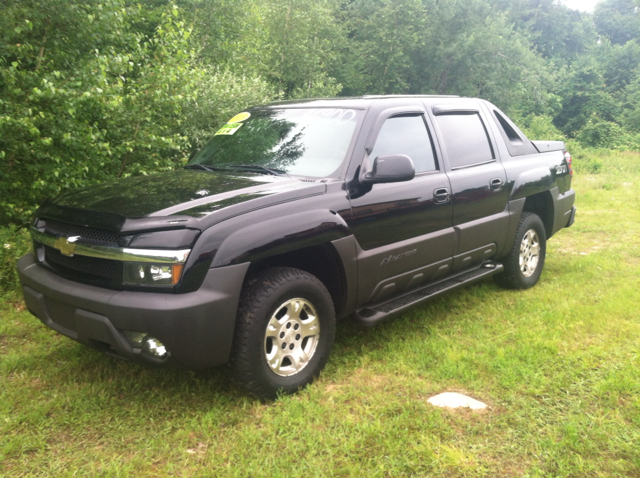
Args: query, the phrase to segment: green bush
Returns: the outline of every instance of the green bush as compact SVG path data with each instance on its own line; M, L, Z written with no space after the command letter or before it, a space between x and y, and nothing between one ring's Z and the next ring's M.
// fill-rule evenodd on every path
M531 140L564 141L567 139L559 129L553 124L553 120L550 116L544 115L529 115L520 119L516 119L517 124L521 127L526 136Z
M13 225L6 227L0 227L0 294L18 290L19 286L18 276L16 266L16 261L31 249L31 240L27 230Z
M229 71L210 69L199 83L197 96L192 99L187 106L183 120L183 132L188 138L192 149L200 148L214 133L219 127L244 108L269 102L276 98L276 92L264 79L255 75L239 75Z
M625 146L628 134L621 126L614 122L603 120L594 114L583 128L578 131L576 138L581 144L587 147L613 149L618 149Z

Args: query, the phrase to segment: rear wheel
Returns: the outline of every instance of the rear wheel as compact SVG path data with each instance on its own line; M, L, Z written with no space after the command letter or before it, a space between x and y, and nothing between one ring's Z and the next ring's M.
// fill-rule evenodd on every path
M546 236L544 226L540 217L533 213L524 212L521 217L512 248L503 262L504 272L494 276L496 283L503 287L513 289L526 289L532 287L538 282L544 266L546 250Z
M249 281L242 294L236 325L236 330L230 365L233 380L253 394L263 398L275 398L278 393L292 393L312 382L326 364L335 336L335 314L331 297L324 285L314 276L302 270L291 268L272 268L262 272Z

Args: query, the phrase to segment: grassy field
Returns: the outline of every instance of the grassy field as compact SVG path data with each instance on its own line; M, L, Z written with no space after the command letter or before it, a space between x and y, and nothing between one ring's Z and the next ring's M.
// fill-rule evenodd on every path
M505 291L487 281L429 302L373 329L362 329L348 321L340 323L332 359L320 379L302 393L267 403L249 397L229 385L223 369L199 373L174 370L150 370L101 355L51 331L25 311L17 296L6 297L0 309L0 476L74 476L405 477L579 477L640 476L640 155L626 154L598 175L578 174L574 180L579 210L575 225L550 239L546 267L539 286L524 292ZM491 406L483 412L442 410L427 404L428 397L444 391L461 391Z

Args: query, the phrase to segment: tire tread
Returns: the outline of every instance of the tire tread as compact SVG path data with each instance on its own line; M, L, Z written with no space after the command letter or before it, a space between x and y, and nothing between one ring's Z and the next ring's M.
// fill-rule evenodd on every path
M298 269L287 267L273 267L259 272L248 280L241 294L237 317L232 353L229 363L232 381L252 394L262 398L272 399L277 396L277 391L265 386L260 377L252 356L256 351L252 348L251 343L255 330L256 322L260 323L259 311L275 297L282 288L292 283L312 282L325 297L331 305L333 315L333 304L329 292L320 280L308 272ZM322 357L317 367L317 372L304 383L289 389L282 389L286 393L291 393L311 382L315 376L324 366L328 358ZM335 330L327 330L322 333L331 335L330 339L332 344Z
M495 282L501 287L509 289L526 289L532 287L537 281L544 266L546 247L546 236L544 232L544 226L541 219L537 214L530 212L523 212L519 222L511 249L503 261L504 268L503 272L494 276ZM540 231L537 231L541 242L541 255L539 265L539 269L534 273L536 277L534 281L525 280L520 271L519 260L520 247L522 238L527 230L531 229L537 221Z

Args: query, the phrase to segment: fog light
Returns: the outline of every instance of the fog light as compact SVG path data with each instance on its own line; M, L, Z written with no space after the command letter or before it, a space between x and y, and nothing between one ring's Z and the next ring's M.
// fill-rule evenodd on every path
M160 341L156 339L151 337L147 337L143 344L143 350L159 358L164 358L167 354L166 348Z
M130 331L124 331L125 336L131 345L136 348L140 348L151 355L158 358L165 358L168 354L165 346L157 339L151 336L146 333Z

